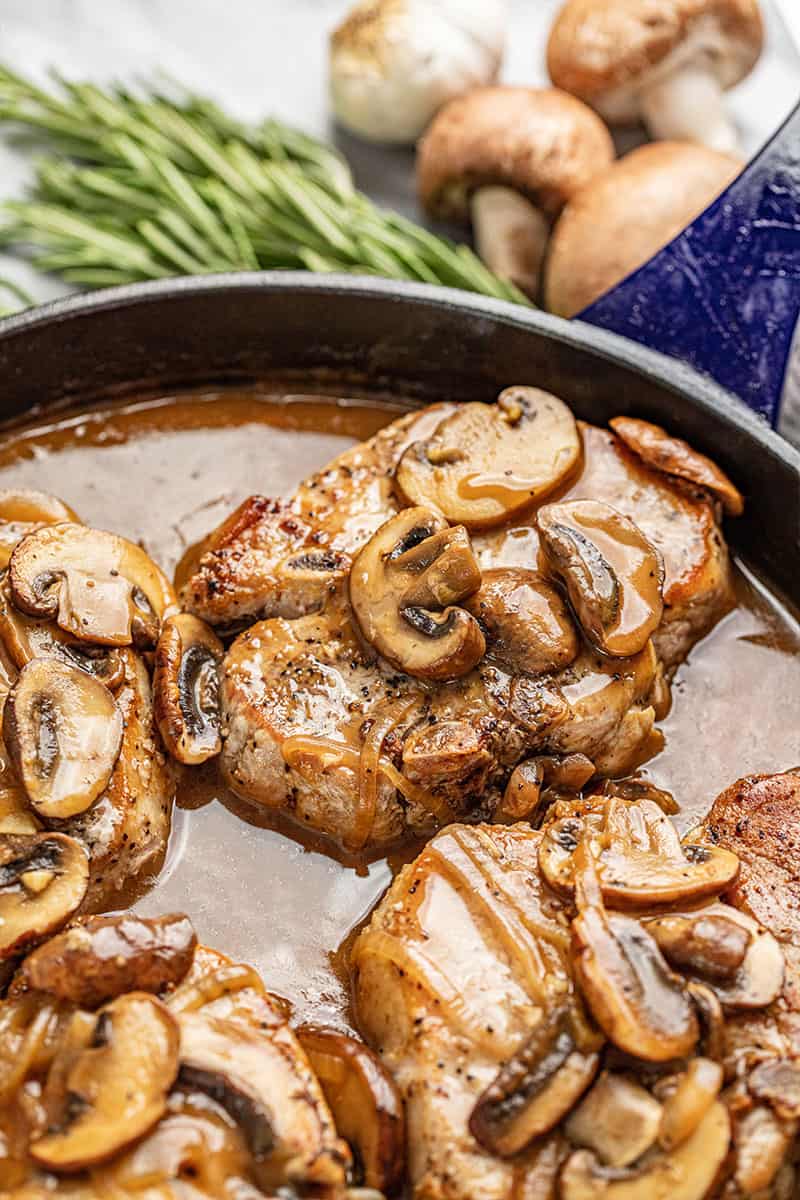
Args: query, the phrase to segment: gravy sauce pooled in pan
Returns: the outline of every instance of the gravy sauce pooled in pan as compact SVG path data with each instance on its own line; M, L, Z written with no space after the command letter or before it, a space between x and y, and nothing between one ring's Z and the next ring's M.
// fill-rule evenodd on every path
M282 395L280 388L266 385L257 391L209 393L143 402L76 415L8 432L0 444L0 487L33 488L57 495L90 526L111 530L141 544L164 571L182 584L198 562L197 544L253 492L279 497L354 443L369 438L403 411L403 401L337 400L330 396ZM293 1001L296 1019L349 1022L346 982L337 974L335 952L345 935L363 922L401 862L414 856L418 844L353 868L337 861L331 846L299 840L297 828L280 831L275 814L237 799L221 784L214 761L188 770L180 787L166 866L159 876L141 881L129 897L139 911L156 914L189 908L200 937L236 959L253 963L272 989ZM791 767L797 758L796 731L800 726L800 625L795 615L740 563L735 572L737 606L696 646L673 680L673 710L660 723L666 746L639 773L649 783L673 793L680 807L674 818L681 834L697 825L732 776ZM508 533L504 560L510 567L530 562L532 550L522 532L516 542Z

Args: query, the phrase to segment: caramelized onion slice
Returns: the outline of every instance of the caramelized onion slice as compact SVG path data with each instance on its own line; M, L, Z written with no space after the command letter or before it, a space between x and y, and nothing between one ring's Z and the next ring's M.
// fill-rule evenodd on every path
M25 535L39 526L66 521L80 523L80 519L68 505L53 495L32 489L18 489L6 488L0 490L0 568L6 567L15 546Z
M476 530L498 525L527 510L554 490L575 468L581 453L580 437L573 414L559 398L531 387L511 387L502 392L496 404L462 403L444 418L428 440L411 444L400 459L395 476L396 485L406 505L426 505L443 514L448 521Z
M35 659L23 668L6 701L3 717L3 738L20 781L35 812L46 819L65 819L87 810L107 787L121 749L123 730L122 715L110 691L100 682L76 667L70 667L54 659Z
M359 1040L329 1028L307 1025L296 1030L296 1035L320 1083L338 1132L350 1145L360 1166L364 1186L390 1194L402 1184L405 1161L405 1126L402 1102L395 1084L378 1057Z

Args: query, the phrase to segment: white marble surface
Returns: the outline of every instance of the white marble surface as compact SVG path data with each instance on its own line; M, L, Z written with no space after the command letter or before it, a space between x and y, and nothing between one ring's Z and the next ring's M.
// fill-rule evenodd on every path
M194 88L208 92L246 119L274 113L320 135L335 138L351 161L359 184L378 200L418 217L414 200L410 151L373 150L331 128L327 111L325 67L327 33L349 6L349 0L0 0L0 56L21 71L43 78L51 65L76 78L146 80L162 70ZM769 48L754 72L732 95L731 101L748 154L754 152L786 116L800 94L800 58L774 4L766 3ZM561 0L511 0L511 24L504 78L513 83L545 83L544 46L550 19ZM0 254L0 272L20 281L39 300L49 299L68 290L57 281L38 277L23 263ZM0 195L20 194L29 171L25 158L0 140ZM795 19L799 0L778 0Z

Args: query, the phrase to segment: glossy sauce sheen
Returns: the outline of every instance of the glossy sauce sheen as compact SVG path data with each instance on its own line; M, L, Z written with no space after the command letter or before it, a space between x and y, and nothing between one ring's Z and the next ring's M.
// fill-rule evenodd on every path
M397 414L398 407L355 400L340 404L325 396L279 396L265 388L260 392L214 394L136 403L8 433L0 443L0 487L25 486L53 492L71 505L86 522L137 539L169 574L188 550L250 493L282 494L356 440L366 438ZM334 951L367 915L391 879L392 863L382 859L357 872L261 823L259 813L224 791L210 768L195 771L181 793L166 867L136 906L148 915L183 909L191 915L200 939L256 966L270 989L291 999L296 1018L347 1023L347 994ZM645 769L655 783L672 791L682 808L676 821L682 832L696 824L721 789L746 772L783 770L797 764L800 721L800 623L743 567L737 577L739 604L693 652L675 679L673 711L662 724L667 746Z

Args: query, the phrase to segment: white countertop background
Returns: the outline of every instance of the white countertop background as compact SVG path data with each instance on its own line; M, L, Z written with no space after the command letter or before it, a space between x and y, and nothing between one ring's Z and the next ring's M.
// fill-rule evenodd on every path
M52 65L68 76L106 81L117 79L146 81L162 70L196 90L207 92L245 120L273 114L338 143L350 161L359 185L377 200L419 218L413 194L412 151L370 148L331 127L326 96L326 36L350 5L346 0L0 0L0 57L21 72L44 78ZM730 97L746 151L752 155L777 127L800 97L800 56L774 4L766 0L767 51L752 74ZM561 0L511 0L511 23L504 77L509 83L545 84L544 48L550 21ZM39 277L23 262L0 254L0 272L20 282L39 300L51 299L70 290L57 280ZM0 197L22 194L30 166L22 155L0 140ZM800 0L778 0L795 21ZM800 438L800 413L788 415L794 431Z

